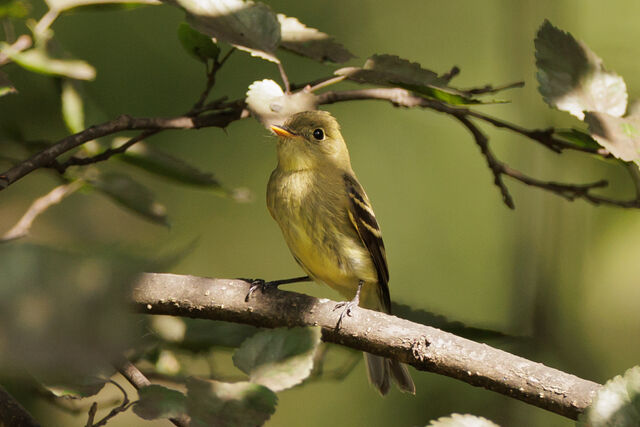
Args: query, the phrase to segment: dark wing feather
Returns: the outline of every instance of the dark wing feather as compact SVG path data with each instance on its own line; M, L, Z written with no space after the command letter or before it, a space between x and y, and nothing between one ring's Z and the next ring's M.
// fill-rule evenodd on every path
M356 230L361 240L369 252L378 276L379 292L383 305L387 312L390 312L390 297L388 285L389 277L389 273L386 258L386 253L379 226L365 192L354 176L345 173L343 177L350 202L348 213L350 221Z

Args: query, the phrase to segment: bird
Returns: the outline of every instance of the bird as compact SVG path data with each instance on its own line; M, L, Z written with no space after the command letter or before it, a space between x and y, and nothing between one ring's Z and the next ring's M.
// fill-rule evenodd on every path
M313 110L293 114L281 125L271 125L270 129L277 135L277 166L271 174L267 188L267 208L280 227L284 238L294 258L311 280L326 284L348 299L335 307L343 308L337 327L356 305L391 314L391 304L388 284L389 276L385 250L380 228L368 197L353 171L348 150L337 121L328 111ZM364 353L370 383L383 395L389 393L392 378L401 391L415 394L415 386L406 366L397 361L368 353ZM284 280L272 282L277 285L291 282Z

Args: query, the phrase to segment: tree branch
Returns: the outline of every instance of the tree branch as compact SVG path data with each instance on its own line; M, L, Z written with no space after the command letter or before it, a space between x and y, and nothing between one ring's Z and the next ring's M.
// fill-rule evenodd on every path
M240 280L212 279L190 276L147 273L142 275L134 288L132 296L135 309L141 313L179 316L228 321L270 328L278 327L317 326L322 327L322 340L399 360L421 370L441 374L512 397L570 418L575 419L590 403L600 385L482 344L474 342L434 328L358 307L353 310L353 317L348 318L339 329L335 328L340 313L333 310L336 302L285 291L271 290L257 295L244 302L251 284Z
M21 404L17 401L0 385L0 426L10 426L33 427L39 427L40 425L26 410Z

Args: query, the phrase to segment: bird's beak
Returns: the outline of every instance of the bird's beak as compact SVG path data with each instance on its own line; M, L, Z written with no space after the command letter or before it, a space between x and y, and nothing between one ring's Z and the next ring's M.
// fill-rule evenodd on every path
M283 137L293 137L298 136L284 127L276 125L271 125L270 128L276 135Z

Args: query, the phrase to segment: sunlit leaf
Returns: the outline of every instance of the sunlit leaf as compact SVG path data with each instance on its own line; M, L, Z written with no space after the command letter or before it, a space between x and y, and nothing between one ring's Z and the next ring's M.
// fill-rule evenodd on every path
M634 427L640 425L640 367L636 366L626 371L622 376L619 375L608 381L596 394L591 405L584 413L579 416L577 426L582 427Z
M134 165L147 171L179 183L195 186L218 190L223 190L220 184L211 173L201 171L182 160L172 156L143 142L138 142L116 158L133 165ZM126 139L119 138L114 141L114 146L120 146Z
M592 112L586 112L584 120L588 124L590 133L600 145L604 147L612 154L616 157L626 161L635 161L640 159L640 116L633 116L621 118L604 113Z
M251 382L261 384L274 391L280 391L298 384L308 377L313 367L313 358L320 340L320 328L300 328L286 329L282 328L262 331L247 339L233 355L234 364L241 370L249 375Z
M140 417L147 420L152 420L162 418L171 418L180 416L186 412L186 396L181 392L159 385L152 384L138 390L139 396L139 400L133 407L133 411Z
M11 82L6 74L0 71L0 97L1 97L8 94L17 93L17 91Z
M557 131L555 133L568 141L572 142L578 146L586 148L597 148L600 146L596 140L589 134L584 132L577 129L571 129L567 130L563 130Z
M263 425L275 411L275 407L277 403L277 397L274 392L261 385L248 382L229 383L193 378L188 378L187 383L187 407L188 413L191 418L191 427L219 426L224 427L253 427Z
M93 80L96 75L95 69L83 60L69 60L57 59L49 57L45 51L35 48L20 52L13 50L10 45L0 42L0 50L4 53L14 62L18 65L30 71L43 74L62 76L75 79L84 80Z
M93 396L100 392L104 387L106 383L106 380L101 378L108 378L115 373L115 369L112 369L103 373L104 377L100 378L94 375L82 377L70 378L64 384L48 385L43 386L56 397L62 397L70 399L79 399ZM37 378L42 381L42 378Z
M68 129L73 133L77 133L85 129L84 120L84 110L82 98L78 92L75 81L65 80L62 84L61 102L62 106L62 113L64 121Z
M569 113L582 120L586 111L606 113L618 117L624 115L627 105L627 95L625 81L614 72L606 71L600 58L583 43L574 39L572 35L553 26L549 21L545 20L538 32L535 40L537 75L539 90L546 103L558 109Z
M328 35L314 28L307 27L294 17L288 17L282 14L278 14L277 17L281 27L281 47L303 56L322 62L328 61L338 63L345 62L354 57L354 55Z
M150 190L127 175L116 173L104 173L90 180L90 184L97 189L111 198L122 206L127 208L149 220L160 224L167 225L167 221L166 208L161 204L155 201L153 195Z
M187 21L197 30L220 41L227 42L254 55L273 62L279 62L274 53L280 42L280 25L275 13L265 4L251 1L235 0L164 0L170 3L178 5L187 12Z
M279 85L271 79L265 79L251 84L247 93L246 102L251 114L267 128L273 124L281 124L291 115L298 112L316 110L317 103L315 95L308 90L304 89L293 94L285 94Z
M118 6L139 5L158 5L162 3L158 0L45 0L51 9L62 11L68 10L80 7L107 6Z
M455 414L455 413L447 417L442 417L429 423L427 427L499 427L498 425L485 418L467 414Z
M348 67L337 70L335 74L345 76L354 82L399 87L404 88L422 95L451 104L457 105L482 103L482 101L470 97L458 90L447 86L448 80L438 76L438 74L430 70L422 68L419 63L413 63L394 55L375 55L367 59L363 67Z
M178 37L184 49L191 55L197 59L205 63L210 59L214 60L218 58L220 51L220 49L210 36L207 36L196 30L186 23L181 23L178 28Z

